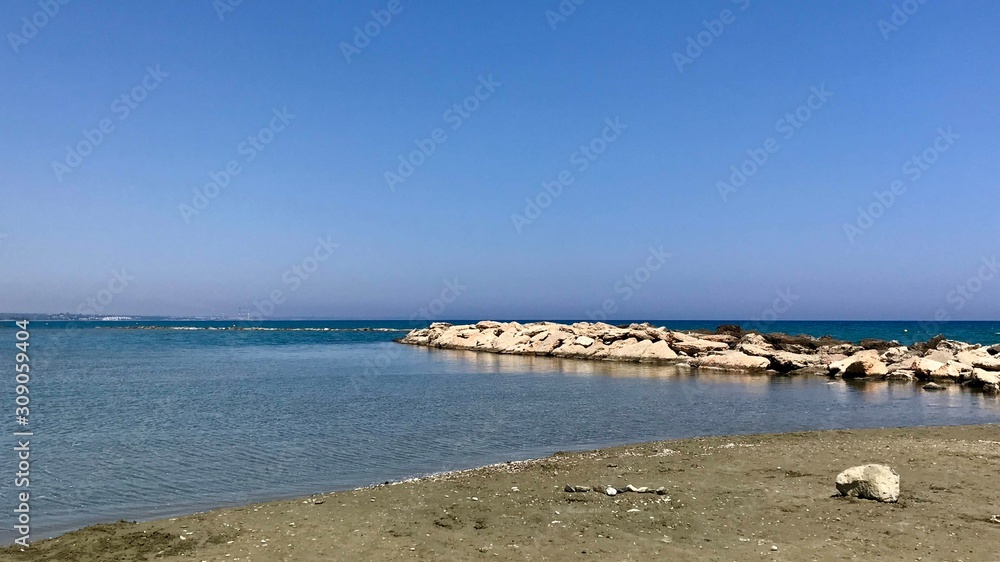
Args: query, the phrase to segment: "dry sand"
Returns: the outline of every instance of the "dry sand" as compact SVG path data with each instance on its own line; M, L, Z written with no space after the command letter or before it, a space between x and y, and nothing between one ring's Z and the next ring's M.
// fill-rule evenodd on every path
M625 446L581 453L558 453L545 459L492 466L384 486L206 512L168 520L93 526L21 549L9 547L0 550L1 560L116 561L134 560L289 561L336 560L854 560L1000 560L1000 522L990 520L1000 512L1000 425L817 432L692 439ZM842 469L870 462L889 463L901 476L901 497L895 505L835 496L834 478ZM665 486L666 495L626 493L611 497L597 493L566 493L564 485Z

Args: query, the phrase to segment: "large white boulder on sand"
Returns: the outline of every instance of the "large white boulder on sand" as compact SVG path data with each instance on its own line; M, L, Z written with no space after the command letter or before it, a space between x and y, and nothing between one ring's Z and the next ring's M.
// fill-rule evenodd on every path
M899 496L900 486L899 475L889 466L878 464L869 464L850 468L840 473L836 479L836 485L838 492L842 495L874 500L882 502L896 502Z

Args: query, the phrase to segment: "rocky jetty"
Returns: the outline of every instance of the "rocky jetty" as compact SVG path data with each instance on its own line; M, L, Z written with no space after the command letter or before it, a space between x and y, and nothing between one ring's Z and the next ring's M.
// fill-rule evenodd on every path
M715 333L674 331L646 323L615 326L604 323L575 323L571 325L548 322L530 323L483 321L473 325L455 325L439 322L427 328L410 331L399 343L447 349L566 358L687 365L693 368L797 374L820 374L832 377L929 381L938 383L953 382L980 388L990 394L1000 394L1000 344L989 347L944 339L943 335L911 346L904 346L895 341L863 340L858 344L836 340L830 337L792 336L786 334L747 332L734 325L720 326Z

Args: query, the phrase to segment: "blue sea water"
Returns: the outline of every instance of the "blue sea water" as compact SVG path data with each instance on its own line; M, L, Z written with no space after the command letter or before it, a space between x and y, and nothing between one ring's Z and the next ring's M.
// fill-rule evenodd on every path
M406 322L275 321L232 327L232 322L158 321L154 322L32 322L30 326L31 538L49 536L96 522L169 516L211 508L355 487L383 481L571 450L632 442L692 436L819 429L1000 422L1000 400L956 387L929 394L910 384L829 382L822 378L692 374L670 367L493 355L419 348L391 342L414 326ZM777 322L763 326L738 322L746 327L855 340L872 337L909 343L941 333L951 338L986 344L1000 343L1000 323L953 322L931 327L915 322ZM3 441L0 460L0 518L6 519L0 541L12 542L16 490L15 423L14 374L0 388ZM11 321L0 324L0 363L13 373L16 329ZM724 322L653 322L678 329L711 328Z

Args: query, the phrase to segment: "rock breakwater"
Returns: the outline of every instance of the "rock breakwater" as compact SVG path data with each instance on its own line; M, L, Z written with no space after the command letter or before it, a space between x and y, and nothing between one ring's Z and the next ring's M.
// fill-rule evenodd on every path
M599 322L566 324L543 322L530 323L482 321L476 324L460 325L438 322L425 329L412 330L397 342L437 348L565 358L688 365L693 368L797 374L820 374L832 377L953 382L979 388L990 394L1000 394L1000 344L988 347L945 339L942 335L908 347L893 341L866 339L857 344L826 337L748 332L735 325L720 326L714 333L675 331L646 323L617 326Z

